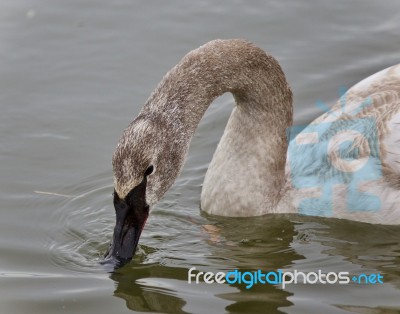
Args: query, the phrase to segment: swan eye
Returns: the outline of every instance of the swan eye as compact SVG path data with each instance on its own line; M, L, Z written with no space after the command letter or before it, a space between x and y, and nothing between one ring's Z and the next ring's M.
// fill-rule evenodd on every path
M152 174L154 169L153 165L150 165L146 170L144 174L145 177L149 176L148 175Z

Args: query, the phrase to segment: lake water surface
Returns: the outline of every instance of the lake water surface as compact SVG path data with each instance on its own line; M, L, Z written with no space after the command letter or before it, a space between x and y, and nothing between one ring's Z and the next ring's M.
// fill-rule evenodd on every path
M163 75L187 52L214 38L247 38L274 55L281 64L294 91L296 124L307 123L320 114L316 101L332 104L337 98L340 86L348 87L376 71L400 62L400 1L309 1L131 1L98 1L2 0L0 4L0 257L0 313L240 313L400 313L400 228L300 216L272 216L236 219L205 216L199 212L201 185L208 165L233 105L233 98L228 94L216 100L204 117L193 140L183 173L161 202L153 209L141 239L137 254L133 261L111 275L99 263L112 237L113 222L111 157L119 136L133 118ZM353 273L383 273L383 285L291 285L283 289L279 286L259 285L247 290L244 285L187 284L187 271L193 266L202 271L252 270L345 271Z

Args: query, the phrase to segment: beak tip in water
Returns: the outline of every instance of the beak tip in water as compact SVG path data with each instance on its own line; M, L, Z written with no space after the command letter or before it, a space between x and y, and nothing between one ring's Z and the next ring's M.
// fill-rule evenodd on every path
M118 256L114 256L112 253L112 246L110 243L110 248L109 248L104 256L104 257L100 262L101 265L105 267L107 271L112 272L117 269L122 267L128 263L133 259L131 258L123 258Z

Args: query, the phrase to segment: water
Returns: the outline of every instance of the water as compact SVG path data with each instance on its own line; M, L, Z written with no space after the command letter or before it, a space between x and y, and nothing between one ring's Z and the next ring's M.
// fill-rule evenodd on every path
M321 113L314 104L318 100L332 104L341 86L348 86L381 69L399 62L400 3L396 1L264 1L217 3L213 1L149 1L145 2L105 1L19 1L3 0L0 4L0 186L0 313L126 313L137 312L198 313L397 313L400 309L400 228L296 216L272 216L242 219L210 217L199 213L199 201L202 181L213 152L227 120L233 101L229 95L219 98L206 114L193 140L187 163L181 176L159 205L153 209L134 260L116 273L110 274L98 264L111 238L113 225L111 155L123 128L131 121L162 76L187 52L212 39L242 37L249 39L270 52L280 61L294 92L296 124L307 123ZM382 272L386 282L379 286L354 285L291 285L284 289L269 285L257 285L248 291L243 285L188 285L186 272L193 266L202 271L276 269L314 271Z

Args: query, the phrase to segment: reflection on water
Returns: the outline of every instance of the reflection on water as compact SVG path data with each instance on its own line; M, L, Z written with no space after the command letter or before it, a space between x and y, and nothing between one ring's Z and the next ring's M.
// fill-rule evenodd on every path
M169 258L160 264L144 266L132 263L112 274L111 278L116 281L117 287L115 295L125 299L128 307L137 311L146 311L174 313L183 313L187 310L185 305L197 298L205 299L216 298L224 300L221 304L226 311L242 313L255 312L264 312L267 308L272 313L282 306L292 304L285 298L291 294L269 285L256 285L249 291L242 285L238 285L218 287L217 285L209 286L203 283L196 285L187 283L188 269L195 265L186 265L186 267L174 267L175 259ZM213 230L219 233L211 235L207 234L201 239L208 252L203 264L194 266L201 271L228 271L234 269L246 271L260 269L266 270L282 268L293 260L301 257L288 247L293 237L293 226L289 220L270 216L270 219L218 219L212 218L209 222L217 227ZM204 293L204 289L209 289L208 293ZM197 255L202 252L192 252Z
M400 300L396 297L400 292L400 272L398 268L400 261L400 227L375 225L332 219L294 215L272 215L248 218L230 218L199 215L196 208L189 209L173 201L184 187L182 183L191 178L194 187L197 180L193 174L198 169L189 167L160 206L153 211L144 231L136 254L132 262L115 271L99 264L108 247L114 223L114 215L110 205L112 187L108 173L89 178L80 183L64 190L62 196L53 195L44 197L62 197L62 205L53 214L53 219L59 221L58 229L51 231L52 238L48 245L51 253L50 257L54 264L78 273L101 273L110 272L110 279L115 282L114 296L125 300L127 308L138 312L177 313L195 313L198 308L205 309L204 300L208 300L209 311L236 313L298 313L299 309L306 312L317 307L328 313L340 310L351 313L362 313L368 310L372 313L388 313L389 308L400 308ZM384 285L374 286L349 284L345 286L288 285L283 291L280 286L257 284L247 290L244 284L225 285L187 284L188 269L194 266L199 271L228 271L236 269L243 272L261 270L265 272L283 270L308 272L321 270L325 272L347 271L354 274L379 272L384 275ZM361 297L368 299L361 302Z
M187 270L183 268L166 267L161 265L148 264L148 265L122 269L111 275L110 278L116 282L117 287L114 293L115 296L124 299L128 308L140 312L178 313L184 313L183 308L186 303L183 299L179 297L175 291L174 283L180 285L179 281L184 282L187 275ZM172 282L169 286L168 282Z
M306 244L301 241L293 241L292 246L298 253L304 256L303 261L296 261L289 270L299 269L305 271L315 271L320 269L326 272L333 271L337 272L344 271L348 272L352 275L380 273L384 276L384 285L369 285L363 284L359 285L351 282L347 285L317 285L318 289L312 285L290 285L287 290L295 294L290 299L295 305L297 310L307 309L312 304L325 312L335 312L339 309L354 313L386 313L387 309L400 308L400 302L396 296L399 292L399 273L396 268L400 246L396 241L400 235L400 228L395 226L383 226L331 219L306 218L308 222L297 225L296 228L300 234L305 234L301 238L307 239ZM289 309L287 313L297 313Z
M202 300L215 298L223 300L220 311L232 313L298 313L299 308L307 312L316 307L325 308L325 313L334 312L335 308L354 313L362 313L367 310L371 313L391 313L390 308L400 308L400 302L396 297L400 291L400 272L396 266L399 262L400 245L396 240L400 235L400 227L373 226L368 224L291 215L284 216L270 216L255 218L223 218L207 217L208 223L215 226L202 240L208 251L204 265L195 266L199 271L228 271L234 269L241 271L253 271L259 269L266 271L282 269L304 271L348 271L352 274L380 272L384 275L384 285L380 287L351 284L345 287L340 285L315 287L302 285L290 286L285 290L273 285L255 285L250 289L246 289L244 284L219 287L215 284L209 286L204 283L197 286L187 284L188 269L194 265L183 267L174 267L174 258L170 257L157 264L141 264L131 263L109 277L116 282L115 296L125 299L129 308L140 312L145 311L175 313L185 313L198 292L202 295ZM326 301L326 295L334 293L338 296L330 299L338 302ZM361 296L371 298L371 307L368 301L361 301ZM300 297L293 297L294 293L304 296L307 303ZM381 298L376 297L381 293L387 297ZM319 297L327 304L320 304ZM291 312L291 307L298 309ZM205 288L211 292L204 293Z
M391 313L390 309L400 309L400 273L398 266L400 262L400 227L373 225L342 220L294 215L272 215L248 218L231 218L200 215L196 207L188 208L174 201L185 187L182 183L190 181L196 193L201 188L196 182L202 179L192 174L199 169L188 167L171 192L152 213L143 233L137 252L132 262L114 271L99 264L111 240L114 218L111 201L111 189L109 172L85 179L81 183L65 188L62 195L41 195L42 205L46 207L46 201L60 205L52 214L51 220L58 221L51 230L48 245L51 261L58 267L86 275L110 273L109 278L115 283L114 296L125 301L127 308L136 312L187 313L199 312L199 308L207 312L252 313L288 313L311 312L315 307L326 313L340 311L351 313ZM384 277L384 284L379 286L365 285L288 285L284 290L280 286L257 284L247 290L244 284L187 284L188 269L195 266L198 271L228 271L236 269L243 272L260 270L264 272L282 270L308 272L321 270L326 273L332 271L347 271L355 275L363 273L381 273Z

